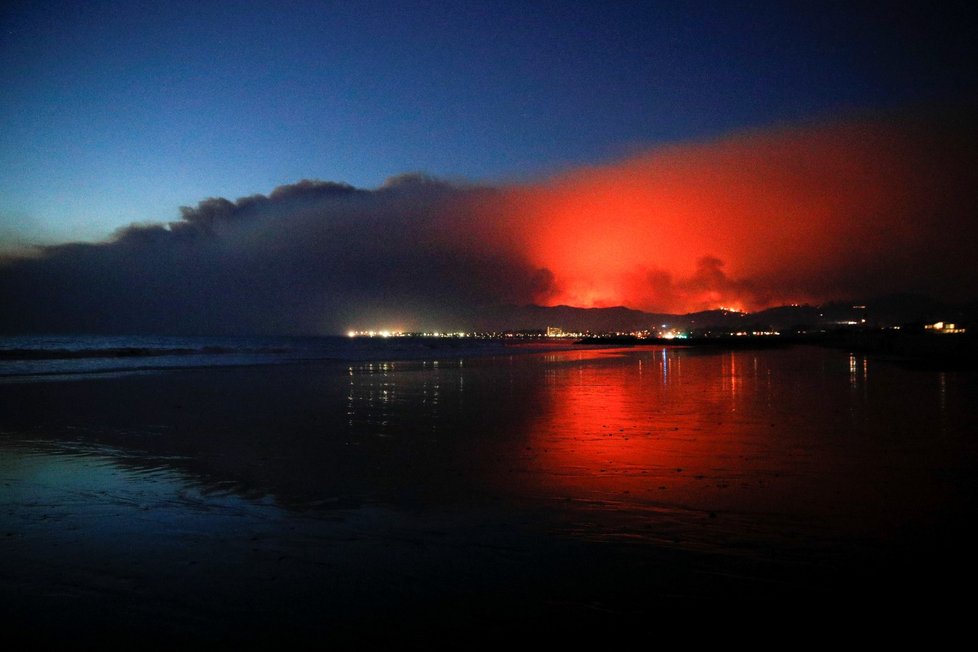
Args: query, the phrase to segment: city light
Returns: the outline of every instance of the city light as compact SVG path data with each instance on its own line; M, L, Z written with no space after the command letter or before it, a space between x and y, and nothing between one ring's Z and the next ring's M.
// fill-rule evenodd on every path
M950 334L965 333L967 329L958 326L954 323L939 321L932 324L928 324L923 328L942 334Z

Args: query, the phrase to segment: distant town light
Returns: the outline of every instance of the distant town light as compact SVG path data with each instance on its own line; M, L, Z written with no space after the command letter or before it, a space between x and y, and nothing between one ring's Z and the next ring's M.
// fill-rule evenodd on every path
M954 323L939 321L932 324L925 325L925 329L934 331L941 334L948 334L963 333L967 330L959 327Z
M364 337L374 338L375 337L387 338L394 337L400 337L408 335L400 331L396 331L388 329L374 330L354 330L352 329L347 331L347 336L351 338Z

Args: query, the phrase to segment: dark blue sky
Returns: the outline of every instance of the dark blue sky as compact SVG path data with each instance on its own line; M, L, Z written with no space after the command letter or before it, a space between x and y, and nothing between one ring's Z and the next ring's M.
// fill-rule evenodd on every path
M129 222L178 218L177 207L211 196L240 197L304 178L335 180L371 188L406 170L482 181L523 180L573 166L604 162L658 144L708 138L748 128L959 99L973 92L973 27L953 5L895 10L890 3L686 2L653 3L541 2L132 2L7 2L0 14L0 238L13 234L52 241L100 237Z

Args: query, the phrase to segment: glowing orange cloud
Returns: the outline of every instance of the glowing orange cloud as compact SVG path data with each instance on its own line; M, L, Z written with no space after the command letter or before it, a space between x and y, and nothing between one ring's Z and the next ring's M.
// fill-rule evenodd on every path
M869 300L894 292L916 292L951 301L973 300L978 294L978 130L968 108L961 110L760 130L709 142L667 146L612 164L569 171L542 182L499 187L469 186L408 174L371 191L329 182L303 181L235 201L212 197L182 211L180 221L124 227L107 242L40 247L30 256L0 255L0 329L9 332L283 332L343 332L352 327L440 330L456 324L482 328L510 327L510 317L500 307L533 303L590 306L623 305L644 310L680 313L725 306L752 310L775 304L840 299Z
M726 305L754 309L776 304L898 289L955 294L955 288L933 286L955 278L955 267L968 264L972 247L960 239L975 231L971 218L975 185L973 136L963 137L958 128L918 121L857 119L846 122L757 131L712 142L665 147L618 163L572 171L540 184L512 188L506 191L504 212L526 259L554 274L554 285L540 300L549 305L605 306L621 305L650 310L689 311ZM973 275L960 294L977 290Z

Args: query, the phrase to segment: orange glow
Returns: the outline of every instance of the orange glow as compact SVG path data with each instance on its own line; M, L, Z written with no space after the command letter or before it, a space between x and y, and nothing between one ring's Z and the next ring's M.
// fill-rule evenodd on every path
M762 131L706 143L666 147L615 164L571 171L538 185L512 188L505 194L506 214L518 216L506 225L518 234L513 238L531 264L554 273L554 284L538 301L547 305L565 304L588 307L623 305L639 309L681 312L732 305L751 311L771 305L821 300L839 292L874 291L877 286L914 287L920 272L908 263L949 249L946 226L959 222L968 176L949 134L922 133L900 122L862 121Z
M745 453L756 443L751 435L757 428L740 417L738 408L748 409L742 389L743 373L757 374L750 353L734 352L712 356L685 356L680 349L659 348L643 350L565 352L550 357L557 364L548 376L547 395L552 399L528 437L533 467L527 475L543 485L535 488L548 494L584 500L606 500L624 508L677 503L715 509L744 498L757 499L758 487L735 482L752 466ZM703 384L691 385L690 378L715 378L705 393Z

